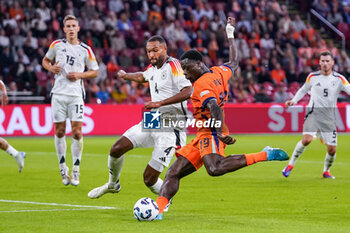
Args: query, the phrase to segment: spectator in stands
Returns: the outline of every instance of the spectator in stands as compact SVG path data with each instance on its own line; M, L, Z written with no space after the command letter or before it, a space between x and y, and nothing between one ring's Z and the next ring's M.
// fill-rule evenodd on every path
M37 11L40 15L41 20L45 21L43 22L48 22L51 18L50 14L50 10L46 5L45 1L40 1L39 6L40 7L36 9L36 13Z
M285 83L279 83L281 84L277 85L277 91L274 93L273 102L280 103L286 103L284 102L291 98L291 96L290 94L286 92L287 88Z
M248 31L246 32L250 33L252 30L251 22L244 18L246 17L242 14L241 14L239 18L239 20L236 25L237 25L236 27L238 31L243 27Z
M33 1L32 0L29 0L25 1L25 6L23 8L24 16L24 18L26 14L29 18L33 18L35 14L36 9L35 8L33 4ZM23 21L23 18L22 19Z
M97 85L98 84L105 81L107 78L107 67L99 55L96 55L96 58L99 68L98 76L94 79L94 81Z
M1 48L9 47L10 45L10 40L8 36L7 36L5 31L4 29L0 29L0 48Z
M133 30L133 27L130 20L127 16L126 12L124 11L120 12L120 13L117 25L119 30L122 32L126 33L127 32Z
M272 81L268 72L268 67L264 65L260 65L258 75L257 74L258 83L271 82L272 82Z
M91 19L95 13L96 11L95 6L96 4L94 0L87 0L84 5L80 10L81 11L87 12L86 13L87 18ZM75 13L74 11L73 13ZM73 5L73 2L72 3Z
M111 49L119 52L124 49L126 48L126 43L124 37L124 36L121 32L117 31L115 31L115 33L111 40Z
M315 0L313 4L313 6L315 9L322 17L327 18L327 16L328 14L331 10L329 6L326 2L325 0Z
M14 1L12 5L9 10L9 11L11 18L15 19L17 21L21 21L24 17L23 9L21 8L19 3L18 1Z
M7 81L6 78L6 76L10 73L10 69L13 65L14 63L14 59L9 47L5 47L2 49L2 53L0 55L0 65L1 63L0 70L0 74L2 74L5 76L4 79L5 83Z
M174 21L176 18L177 9L176 8L174 5L172 0L168 0L166 1L167 5L165 8L165 18L170 21Z
M118 13L119 15L120 11L124 10L124 5L122 0L109 0L108 2L108 6L109 10L116 13L117 15Z
M111 54L109 62L107 64L107 69L108 73L112 74L112 75L119 70L119 67L117 63L116 58L113 54L112 56Z
M270 73L271 78L275 85L276 84L280 84L282 82L286 82L286 75L284 71L281 67L281 64L277 62L275 67Z
M274 48L275 47L275 43L274 42L272 38L271 40L269 33L265 33L263 38L262 38L260 42L261 42L261 48L265 50L270 50Z
M8 27L12 29L16 28L18 26L17 21L13 18L11 18L10 13L6 11L4 15L6 16L2 19L2 25L4 28L8 28Z
M333 7L330 13L328 13L327 18L328 21L335 26L339 25L338 24L343 22L343 18L340 12L339 12L337 7Z
M24 91L30 91L34 93L36 93L37 87L36 89L37 78L33 70L33 68L32 66L28 64L29 65L25 65L25 69L23 73L20 76L21 83L25 83L24 84L22 88Z
M299 14L296 14L294 19L291 23L293 27L295 30L296 31L300 33L301 32L306 29L306 25L305 24L301 19Z
M101 103L107 103L107 100L111 99L110 98L110 96L108 92L107 91L105 84L105 82L101 82L99 86L100 86L99 91L96 93L96 97L101 100Z
M265 87L263 85L260 89L260 92L254 95L255 101L255 102L260 103L268 103L272 102L272 100L268 94L267 96L267 92Z
M46 36L47 30L47 23L41 18L41 14L38 12L35 13L35 18L31 21L31 25L32 31L34 35L33 36L37 38L37 37L44 38ZM34 45L33 47L35 47Z

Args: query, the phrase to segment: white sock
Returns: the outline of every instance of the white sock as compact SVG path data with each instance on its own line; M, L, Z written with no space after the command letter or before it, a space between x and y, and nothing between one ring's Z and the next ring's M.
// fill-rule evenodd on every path
M65 161L66 153L66 147L67 149L65 137L64 135L62 138L58 138L55 134L55 146L58 159L59 163L59 166L60 170L65 169L66 165Z
M71 151L73 159L73 171L79 171L79 168L81 160L83 148L83 138L79 139L81 140L77 140L73 138L72 137Z
M18 153L18 151L9 144L8 145L8 149L6 151L7 153L14 157L16 157Z
M119 180L120 175L124 160L124 155L118 158L112 157L114 156L109 155L108 159L109 177L109 182L110 184L114 184L118 182L116 181L120 181Z
M333 155L335 156L332 156L327 153L326 154L324 165L324 169L323 172L329 172L330 168L335 160L336 156L336 154Z
M299 141L296 145L295 149L294 150L291 158L288 164L294 166L296 162L296 161L305 150L306 146L305 147L302 143L302 141Z
M157 182L153 185L150 187L148 187L153 193L158 195L160 191L161 187L163 183L163 180L159 178L158 178Z

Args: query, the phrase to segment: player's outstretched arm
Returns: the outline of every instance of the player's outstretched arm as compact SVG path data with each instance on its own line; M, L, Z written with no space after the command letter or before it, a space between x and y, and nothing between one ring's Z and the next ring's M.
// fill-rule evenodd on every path
M144 77L142 72L131 73L127 73L123 70L119 70L121 71L118 71L117 76L120 78L124 78L122 79L134 81L140 83L142 83L147 82Z
M185 87L177 94L169 98L165 99L161 101L155 102L147 102L145 103L145 107L146 109L159 108L159 107L177 103L184 101L190 98L192 91L192 86L189 86Z
M2 80L0 80L0 84L1 98L1 106L4 107L6 106L8 102L8 98L7 94L6 87Z
M218 120L222 122L220 128L215 128L218 138L223 142L228 145L233 144L236 142L236 139L231 137L228 135L224 135L222 134L223 116L222 110L220 106L217 103L216 99L212 99L207 103L207 107L209 108L212 120L213 119Z
M238 55L237 48L236 44L234 40L234 33L235 29L234 25L235 23L235 19L232 17L228 17L228 21L226 27L226 32L229 43L229 61L224 65L230 66L232 70L236 70L238 67L239 62L238 59Z

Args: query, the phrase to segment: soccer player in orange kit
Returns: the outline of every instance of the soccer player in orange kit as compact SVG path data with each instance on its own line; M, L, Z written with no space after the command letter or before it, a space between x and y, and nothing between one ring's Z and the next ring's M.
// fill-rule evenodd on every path
M261 161L280 160L288 160L288 154L283 150L270 147L265 147L262 152L248 154L230 155L225 157L224 147L227 145L235 143L236 139L230 137L227 126L224 123L224 117L223 106L227 100L228 88L228 81L232 76L234 71L238 66L238 62L236 45L234 41L234 18L229 17L226 29L227 36L229 41L229 57L230 61L220 66L216 66L209 68L203 63L201 54L195 50L190 50L184 53L180 59L184 74L188 80L190 80L193 86L193 93L191 98L194 109L193 115L196 121L197 131L196 138L177 152L178 158L171 166L168 171L156 202L159 207L158 221L163 219L163 211L171 198L175 195L179 188L179 183L180 179L196 171L204 164L207 171L210 176L219 176ZM208 127L205 127L204 121L215 122Z

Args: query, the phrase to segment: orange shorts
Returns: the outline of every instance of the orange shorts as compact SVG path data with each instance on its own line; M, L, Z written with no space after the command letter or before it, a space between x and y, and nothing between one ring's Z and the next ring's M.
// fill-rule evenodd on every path
M224 150L226 145L215 136L211 134L202 134L200 135L199 135L188 144L175 153L178 155L176 156L180 155L188 159L196 169L197 171L203 164L202 158L204 155L216 153L224 157L225 157L225 152Z

